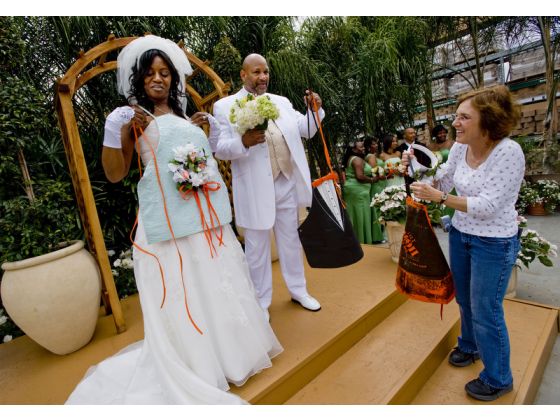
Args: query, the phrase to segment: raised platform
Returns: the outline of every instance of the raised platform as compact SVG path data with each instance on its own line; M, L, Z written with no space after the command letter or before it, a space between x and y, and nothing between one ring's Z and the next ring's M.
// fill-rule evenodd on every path
M387 248L364 245L365 258L353 266L334 270L306 269L309 291L321 301L323 310L313 313L291 303L277 264L273 265L275 295L270 311L272 325L285 351L273 360L273 367L252 378L241 388L232 387L232 391L254 404L467 404L475 402L466 396L463 390L464 383L477 376L481 363L462 369L454 369L446 363L447 353L455 344L459 329L457 308L454 303L445 306L443 320L439 316L439 305L410 301L394 290L396 266L391 259ZM122 301L128 329L124 334L116 334L111 317L101 316L92 342L82 349L68 356L57 356L46 351L25 336L0 346L0 404L62 404L89 367L144 336L138 297L134 296ZM531 403L558 331L558 309L517 301L507 301L505 307L512 343L512 361L515 385L515 391L497 401L501 404Z

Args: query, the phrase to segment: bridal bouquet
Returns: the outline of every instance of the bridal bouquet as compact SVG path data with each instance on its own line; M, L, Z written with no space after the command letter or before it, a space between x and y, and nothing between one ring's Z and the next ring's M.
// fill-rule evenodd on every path
M387 175L390 176L396 176L394 175L402 176L404 175L406 171L406 167L401 163L391 162L389 161L385 163L386 167Z
M269 96L265 95L261 95L256 98L249 93L245 98L236 100L231 109L229 119L231 123L235 125L238 132L242 135L248 130L256 128L266 130L269 119L276 120L279 116L279 111L275 104L271 101Z
M177 188L190 190L195 189L202 185L206 184L215 173L214 168L208 165L207 156L203 149L199 149L190 142L185 145L173 149L174 157L168 165L169 172L173 173L173 181L177 183Z

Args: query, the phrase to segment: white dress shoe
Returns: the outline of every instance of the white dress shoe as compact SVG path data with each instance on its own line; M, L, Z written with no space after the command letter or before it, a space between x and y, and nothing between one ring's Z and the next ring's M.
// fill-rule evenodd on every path
M294 302L299 304L304 308L311 311L318 311L322 308L320 304L316 299L309 295L305 296L297 299L292 297L292 302Z

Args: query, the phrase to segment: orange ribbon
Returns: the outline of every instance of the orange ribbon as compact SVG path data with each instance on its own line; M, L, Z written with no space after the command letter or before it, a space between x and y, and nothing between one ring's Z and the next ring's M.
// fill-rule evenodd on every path
M134 124L133 127L135 146L138 156L138 160L140 175L142 176L140 157L139 137L143 139L149 147L153 162L159 188L161 193L165 217L179 258L180 266L181 280L184 296L184 302L188 318L197 332L203 335L203 333L192 318L188 304L187 293L184 279L183 258L177 243L168 213L167 205L164 193L154 149L149 140L142 129ZM162 282L163 294L162 300L160 308L163 308L166 296L166 288L163 268L158 257L154 254L140 247L133 239L133 233L138 224L138 214L137 212L136 220L130 234L130 238L134 247L140 251L155 258L159 267ZM140 136L138 136L138 131L140 132Z
M212 238L212 233L213 231L218 242L218 246L226 245L223 242L223 230L217 213L212 205L211 200L209 196L209 192L218 191L221 187L219 183L214 181L211 181L195 189L188 189L186 185L182 185L178 188L182 198L186 201L193 197L197 204L199 211L202 228L209 246L211 257L213 258L216 251ZM200 190L201 190L206 200L207 208L210 219L210 226L208 223L204 214L198 192ZM219 227L220 234L217 233L217 227Z
M317 179L312 182L312 187L316 187L320 185L325 181L332 180L334 184L337 194L340 200L343 207L346 208L345 202L343 201L341 189L339 182L339 177L332 167L330 155L328 149L323 131L321 122L318 115L318 109L319 109L311 90L309 90L310 94L310 104L313 111L313 117L319 130L320 136L322 140L326 162L330 171L327 175Z

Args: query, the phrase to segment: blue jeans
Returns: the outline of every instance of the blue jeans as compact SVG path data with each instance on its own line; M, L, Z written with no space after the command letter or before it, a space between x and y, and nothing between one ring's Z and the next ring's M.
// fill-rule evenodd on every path
M479 377L485 383L496 388L507 388L513 381L510 365L510 344L504 317L503 301L513 266L516 260L519 247L518 235L508 238L484 237L463 233L452 227L449 234L450 266L456 289L456 300L460 308L461 322L461 334L458 340L459 349L465 353L474 354L478 353L485 367Z

